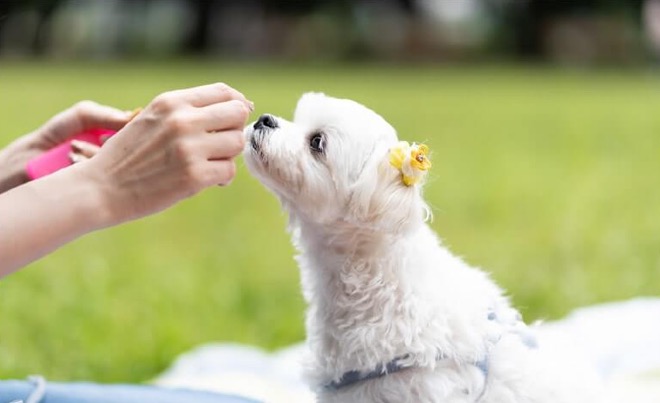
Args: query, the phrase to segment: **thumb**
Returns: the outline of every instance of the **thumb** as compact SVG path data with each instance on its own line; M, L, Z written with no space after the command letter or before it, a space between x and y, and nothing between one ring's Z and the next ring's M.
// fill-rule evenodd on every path
M121 110L111 107L94 103L93 104L83 108L79 115L81 127L81 131L96 128L100 128L114 130L118 130L124 127L134 116L134 112Z
M63 142L72 136L84 131L95 128L100 128L112 130L120 130L131 118L133 113L124 111L90 101L82 101L55 116L44 126L43 135L49 142L56 144Z

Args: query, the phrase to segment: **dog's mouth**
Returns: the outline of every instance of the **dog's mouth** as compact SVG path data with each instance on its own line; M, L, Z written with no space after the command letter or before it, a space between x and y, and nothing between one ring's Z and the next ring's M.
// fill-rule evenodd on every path
M248 131L247 136L248 143L253 155L254 155L261 161L266 164L267 160L265 154L263 150L267 135L264 129L256 129L252 128L252 129Z
M263 136L258 136L258 135L257 131L253 131L251 135L250 136L249 143L252 150L256 152L260 152L261 148L261 144L263 140Z

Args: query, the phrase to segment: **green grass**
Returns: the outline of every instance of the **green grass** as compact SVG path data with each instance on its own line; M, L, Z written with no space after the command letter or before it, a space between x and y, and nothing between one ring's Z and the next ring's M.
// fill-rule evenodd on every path
M397 128L402 139L424 141L431 145L434 168L425 192L435 214L432 224L452 251L488 271L511 295L528 319L557 318L580 305L660 293L660 79L646 72L570 72L544 69L341 66L232 65L208 62L97 64L15 63L0 62L0 145L29 130L78 100L87 98L129 109L145 104L163 90L224 80L245 92L258 106L254 116L267 111L289 117L300 93L313 89L363 102L382 114ZM236 341L273 349L303 339L303 303L299 291L297 270L279 204L246 172L241 161L238 177L230 188L214 188L157 216L86 236L0 282L0 379L40 372L51 379L144 382L163 370L176 355L202 342Z

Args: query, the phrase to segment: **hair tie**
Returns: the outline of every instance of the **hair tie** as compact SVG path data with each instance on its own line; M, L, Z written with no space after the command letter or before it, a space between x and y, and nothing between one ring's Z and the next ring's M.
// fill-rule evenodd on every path
M426 145L413 143L412 145L405 141L400 141L398 144L390 149L389 156L390 164L396 168L401 172L403 183L407 186L411 186L417 183L424 177L426 173L431 167L431 163L427 156L429 149Z

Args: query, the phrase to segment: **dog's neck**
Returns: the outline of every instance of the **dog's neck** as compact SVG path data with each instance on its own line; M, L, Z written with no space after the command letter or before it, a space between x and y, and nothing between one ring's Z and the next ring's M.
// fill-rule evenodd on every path
M382 233L357 228L329 227L299 221L293 230L294 242L302 253L298 256L305 297L309 305L307 317L308 341L315 357L313 374L336 378L347 370L372 368L388 360L407 354L413 355L419 365L434 365L438 353L435 339L443 330L437 328L441 322L432 317L437 311L427 303L438 290L419 280L428 277L430 269L443 270L424 263L430 259L422 254L433 253L440 250L435 236L424 222L406 229L408 233Z

